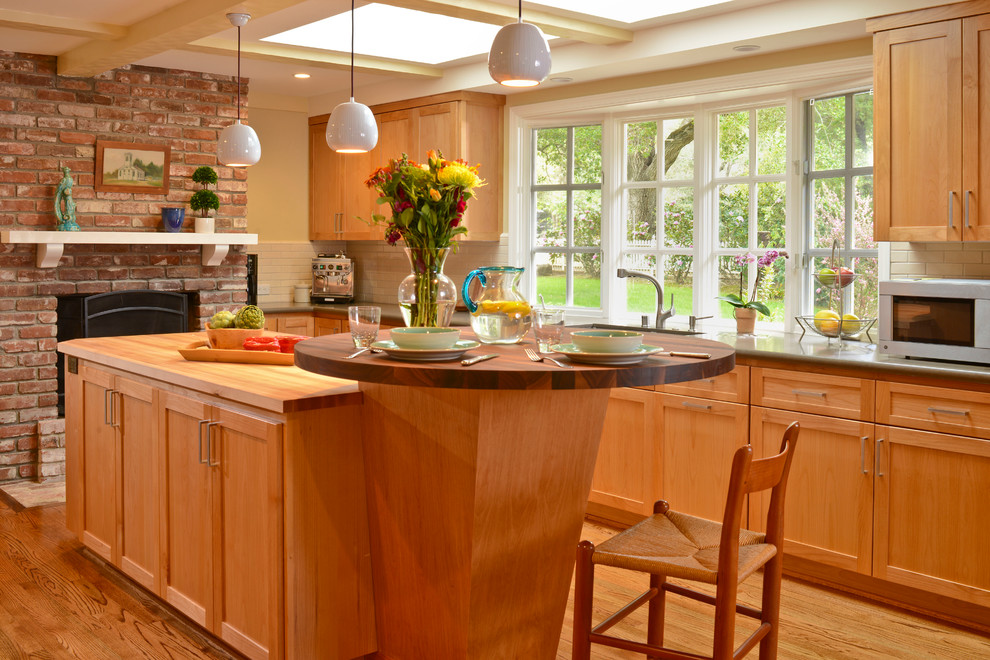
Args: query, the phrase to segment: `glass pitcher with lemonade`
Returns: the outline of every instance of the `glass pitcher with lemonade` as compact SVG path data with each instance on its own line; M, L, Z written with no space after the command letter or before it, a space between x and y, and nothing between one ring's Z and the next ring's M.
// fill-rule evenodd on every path
M469 273L462 286L462 297L469 310L472 328L481 342L491 344L505 344L518 343L530 330L532 323L532 315L530 305L517 290L517 283L524 269L519 267L501 266L494 266L475 269ZM477 298L472 300L469 291L471 283L476 277L483 288Z

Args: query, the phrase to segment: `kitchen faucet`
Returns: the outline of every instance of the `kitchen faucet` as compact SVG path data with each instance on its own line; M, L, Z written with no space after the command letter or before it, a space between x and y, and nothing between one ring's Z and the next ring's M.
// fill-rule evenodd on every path
M658 329L663 329L666 320L675 314L675 309L673 301L674 297L671 293L671 304L668 310L663 310L663 292L661 284L653 277L644 273L621 268L617 270L617 276L621 278L633 277L645 279L653 284L657 292L657 312L655 326Z

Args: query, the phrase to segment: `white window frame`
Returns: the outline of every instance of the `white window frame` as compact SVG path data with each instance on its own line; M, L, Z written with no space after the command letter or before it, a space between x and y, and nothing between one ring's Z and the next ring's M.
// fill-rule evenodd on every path
M805 132L802 117L803 100L872 85L872 57L860 57L827 62L563 100L508 107L507 154L507 203L508 255L511 263L527 266L531 264L532 232L528 223L533 211L529 183L532 179L532 135L535 128L602 123L603 172L602 247L602 304L600 309L567 307L568 323L610 320L614 322L639 324L624 311L619 278L607 276L617 268L623 228L612 218L621 218L621 185L625 158L614 157L623 140L622 122L676 115L694 114L697 143L700 118L707 116L713 107L725 112L734 105L745 108L782 102L787 105L788 137L788 153L794 155L787 170L787 248L792 256L786 263L788 282L803 282L804 216L802 206ZM717 284L712 276L712 262L698 258L695 265L694 315L701 316L717 311ZM803 286L788 286L785 293L785 331L797 330L793 317L802 309L809 294ZM695 198L695 218L713 218L711 176ZM521 280L522 292L530 299L535 299L536 279L528 267ZM702 167L711 172L711 152L707 149L695 149L696 176ZM696 222L696 245L701 245L699 232L715 232L714 222ZM715 319L705 322L708 329L728 328L729 322ZM683 324L687 318L680 313L673 321L674 325ZM883 263L885 250L881 250L881 275L889 265Z

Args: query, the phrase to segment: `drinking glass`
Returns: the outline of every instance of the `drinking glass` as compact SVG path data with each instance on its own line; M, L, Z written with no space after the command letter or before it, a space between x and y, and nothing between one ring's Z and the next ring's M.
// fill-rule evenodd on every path
M550 351L550 346L561 343L564 326L564 310L552 308L538 308L533 310L534 316L534 333L540 353Z
M377 338L380 324L381 308L376 306L349 306L348 315L350 330L355 347L361 348L370 346Z

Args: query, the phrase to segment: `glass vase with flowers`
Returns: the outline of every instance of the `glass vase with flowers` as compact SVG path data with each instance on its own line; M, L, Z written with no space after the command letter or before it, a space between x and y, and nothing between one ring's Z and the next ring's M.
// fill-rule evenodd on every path
M735 262L740 269L739 294L731 293L716 298L728 303L735 308L733 313L737 323L737 334L750 334L754 332L758 314L770 316L771 312L766 303L757 299L760 287L764 280L767 271L777 260L788 256L786 251L768 250L758 258L750 252L735 257ZM748 265L756 262L757 270L751 293L747 300L743 298Z
M468 231L462 224L467 202L485 182L478 175L478 165L470 166L462 160L445 160L439 151L430 150L427 154L428 162L423 164L410 160L404 152L399 159L390 159L388 165L379 168L366 180L366 185L379 193L378 203L389 205L391 218L375 213L372 222L384 228L385 240L391 246L403 241L412 272L399 285L398 302L406 325L420 327L449 327L456 302L456 286L443 272L443 267L450 250L456 250L455 237Z

